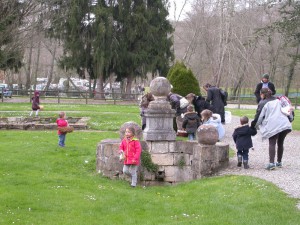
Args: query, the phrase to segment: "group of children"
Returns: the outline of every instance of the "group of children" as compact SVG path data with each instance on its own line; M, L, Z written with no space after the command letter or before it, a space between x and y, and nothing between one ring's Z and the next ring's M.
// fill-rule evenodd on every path
M183 122L182 126L185 131L186 131L188 135L188 139L191 141L196 140L196 132L198 128L201 124L212 125L217 128L219 139L220 140L223 138L225 134L225 130L221 122L221 118L219 114L215 114L210 110L206 109L201 112L199 117L196 111L195 113L194 106L190 104L187 108L187 112L183 115Z
M125 129L125 136L120 145L120 161L123 161L123 173L131 177L131 187L136 187L137 183L137 174L138 166L140 162L141 152L142 151L140 142L135 136L135 130L132 126ZM256 135L257 132L256 129L249 126L249 119L245 116L240 118L240 125L236 127L232 136L236 145L238 162L237 166L241 167L243 163L245 169L249 168L248 162L249 156L249 149L253 147L251 136ZM188 106L188 111L185 115L185 124L187 131L189 135L189 140L195 140L195 133L194 128L199 126L201 122L200 118L193 110L193 106ZM211 124L217 127L220 139L225 135L225 131L222 125L220 116L218 114L214 114L209 110L204 110L201 114L203 124Z
M63 147L65 147L65 143L66 137L67 132L62 132L59 128L66 127L70 126L69 125L67 120L66 119L66 114L65 112L61 112L59 113L59 117L56 121L58 127L58 131L57 130L59 140L58 142L58 146ZM41 104L40 106L40 101L39 97L40 95L39 91L34 91L34 95L32 98L32 111L31 111L29 116L32 116L34 112L36 117L38 116L39 112L42 108Z
M142 151L140 142L135 136L135 130L132 126L125 129L125 136L120 145L120 161L123 161L123 173L131 177L131 187L136 187L137 183L137 174L138 166L140 162L141 152ZM187 113L184 114L184 119L183 126L187 131L189 140L195 140L196 138L195 134L198 127L202 124L210 124L216 127L219 135L219 141L225 136L225 131L221 121L220 115L214 114L209 110L203 110L201 113L201 119L194 110L194 106L189 105L187 109ZM245 116L240 118L240 125L236 127L232 136L235 143L236 143L238 163L237 166L241 167L243 163L245 169L249 168L248 162L249 158L249 149L253 147L251 136L256 135L257 132L256 129L249 126L249 119Z
M217 129L220 141L224 137L225 133L224 127L221 122L221 118L219 114L213 114L212 111L206 109L201 112L201 119L195 111L193 106L189 104L187 111L184 115L183 127L186 131L188 135L188 139L192 141L197 139L195 134L200 124L208 124L213 125ZM249 126L249 121L248 117L244 116L240 118L240 126L236 127L232 136L237 148L237 156L238 162L237 167L241 167L243 163L245 169L249 168L248 162L249 156L249 149L253 147L251 136L258 134L255 128Z

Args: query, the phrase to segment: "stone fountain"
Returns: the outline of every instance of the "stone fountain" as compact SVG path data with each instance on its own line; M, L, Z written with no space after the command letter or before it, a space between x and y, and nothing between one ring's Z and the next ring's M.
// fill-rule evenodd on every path
M142 149L149 152L153 163L159 166L157 172L149 172L141 164L140 169L140 183L143 185L151 185L172 184L189 181L212 175L219 170L228 166L229 160L229 145L221 142L217 142L217 130L213 126L207 125L200 126L197 131L198 141L176 141L176 133L173 128L173 119L175 116L175 112L166 100L171 88L169 81L163 77L157 77L150 83L150 91L155 96L155 100L149 103L149 108L145 111L146 123L146 127L143 132L138 124L131 122L125 123L120 130L120 138L123 137L126 126L134 126L139 139L144 138L141 141ZM116 140L104 140L99 143L97 149L97 164L96 168L98 172L105 176L113 178L122 170L122 165L118 160L119 144L121 139Z

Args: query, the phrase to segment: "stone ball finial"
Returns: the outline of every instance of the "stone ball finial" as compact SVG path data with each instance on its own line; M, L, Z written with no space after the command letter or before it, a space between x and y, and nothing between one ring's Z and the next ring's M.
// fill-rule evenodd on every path
M216 144L217 141L218 143L218 138L219 138L217 129L212 125L211 125L206 124L199 126L197 130L198 141L200 144L207 145L212 145Z
M125 135L125 131L127 127L133 127L135 131L135 137L139 139L140 140L141 140L143 136L143 132L141 127L135 122L131 121L127 122L126 122L120 127L119 131L120 139L123 139Z
M150 90L153 95L159 97L167 96L170 92L171 90L171 86L169 81L164 77L157 77L151 81L150 86Z

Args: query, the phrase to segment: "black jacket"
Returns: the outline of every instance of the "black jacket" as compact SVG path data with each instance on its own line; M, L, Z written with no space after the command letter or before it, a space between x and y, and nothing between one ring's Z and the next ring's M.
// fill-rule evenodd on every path
M260 92L262 88L263 84L263 82L261 82L257 84L254 94L255 94L257 103L259 103L261 99L260 96ZM275 86L272 82L268 82L268 88L272 91L272 95L275 95L276 93Z
M204 97L200 96L195 96L192 102L193 106L194 104L195 110L197 113L199 117L201 117L201 113L203 110L208 109L212 111L212 106L206 101Z
M254 128L249 127L249 125L248 124L236 128L232 136L235 143L237 149L249 149L254 146L253 145L251 137L257 134L257 130Z
M188 133L195 133L197 129L200 125L200 119L196 112L188 112L184 114L184 117L182 127L187 130L185 131Z
M224 104L220 91L220 89L214 86L211 86L207 91L207 96L206 101L211 104L213 113L216 113L220 115L221 117L221 122L225 122L225 113Z

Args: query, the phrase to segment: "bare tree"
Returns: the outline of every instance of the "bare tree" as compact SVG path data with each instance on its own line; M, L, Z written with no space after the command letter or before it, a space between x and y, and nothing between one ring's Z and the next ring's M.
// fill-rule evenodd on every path
M256 84L260 79L262 73L269 73L272 80L279 86L286 84L284 74L284 70L294 64L287 60L286 54L295 54L296 48L290 49L284 46L282 35L273 30L262 34L261 29L268 26L281 17L278 12L281 3L276 3L272 7L264 1L250 0L194 0L192 11L188 14L188 18L182 22L178 23L175 32L175 50L176 58L180 58L187 63L197 76L200 83L212 82L214 84L220 86L233 88L233 94L236 95L241 92L241 88L248 88L249 93L252 93Z

